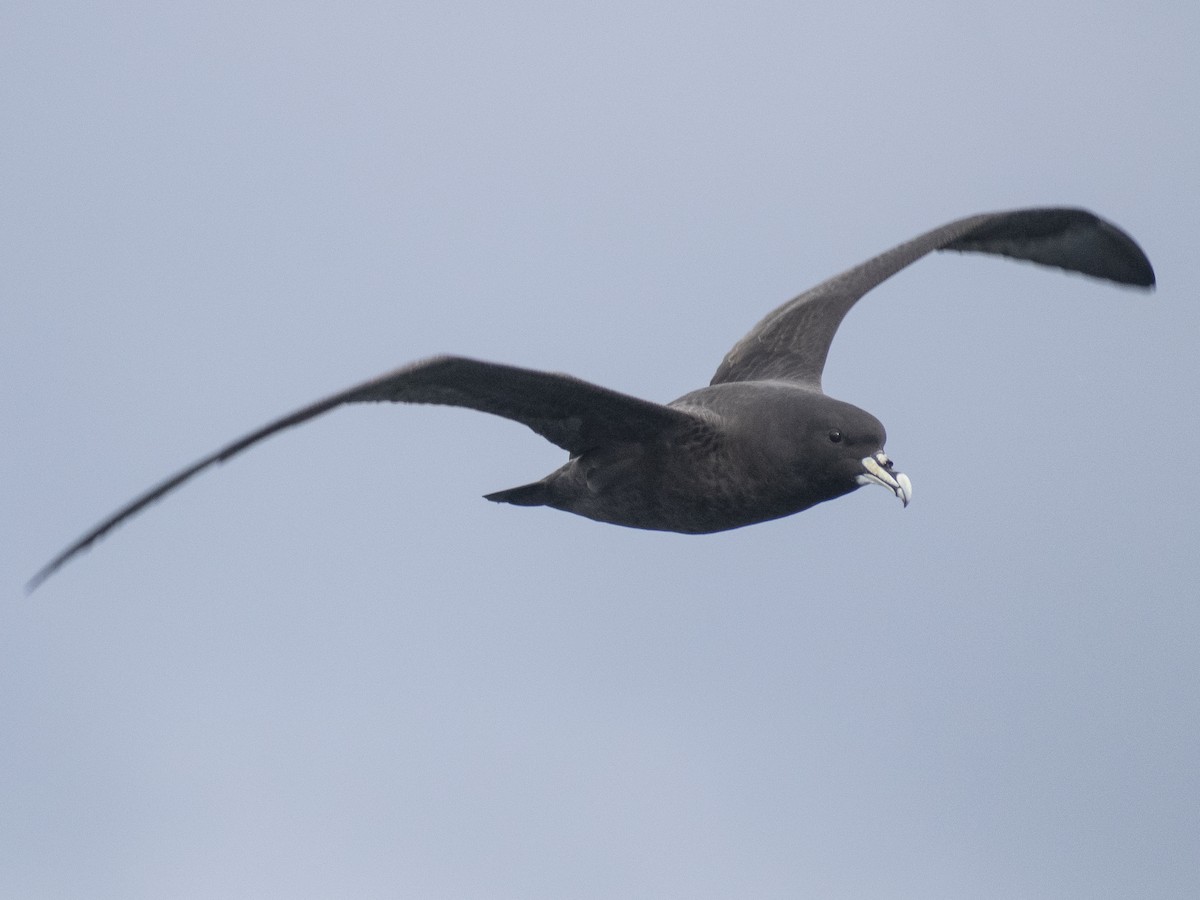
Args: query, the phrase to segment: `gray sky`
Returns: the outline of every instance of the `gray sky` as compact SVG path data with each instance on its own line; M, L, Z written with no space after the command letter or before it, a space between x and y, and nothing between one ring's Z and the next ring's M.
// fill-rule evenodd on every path
M0 223L3 512L0 524L0 896L49 898L1110 898L1200 896L1200 623L1197 507L1200 178L1200 6L1022 1L1005 4L612 3L9 3L0 28ZM815 282L921 231L973 211L1041 204L1083 205L1126 227L1150 254L1161 284L1154 296L1004 260L939 255L902 273L855 308L835 342L824 384L888 425L890 454L916 485L910 508L871 488L789 519L705 538L645 533L479 499L552 470L564 455L517 424L456 409L348 408L262 445L133 520L26 599L23 581L68 541L151 482L271 417L402 363L442 351L561 371L663 402L707 382L725 351L769 309Z

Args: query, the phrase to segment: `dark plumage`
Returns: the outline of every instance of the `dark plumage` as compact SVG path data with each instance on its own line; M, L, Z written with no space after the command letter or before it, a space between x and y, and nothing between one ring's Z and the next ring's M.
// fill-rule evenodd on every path
M320 401L273 422L202 459L128 503L51 560L29 583L30 590L108 531L210 465L224 461L265 438L343 404L387 401L461 406L514 419L570 453L570 461L538 482L488 495L489 500L527 506L549 506L605 522L639 528L694 533L720 531L792 514L874 482L889 489L907 506L913 489L907 477L895 471L883 450L886 437L882 424L869 413L823 394L820 380L830 345L841 320L859 298L887 278L933 250L951 250L1000 254L1144 288L1155 285L1151 264L1136 243L1116 226L1084 210L1053 208L982 214L952 222L900 245L826 281L771 312L728 352L709 385L662 406L570 377L446 355L415 363Z

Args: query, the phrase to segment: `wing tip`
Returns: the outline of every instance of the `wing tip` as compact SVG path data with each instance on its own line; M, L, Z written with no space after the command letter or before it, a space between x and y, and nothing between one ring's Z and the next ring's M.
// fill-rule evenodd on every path
M1019 209L980 215L962 235L939 248L944 250L991 253L1063 269L1119 284L1148 289L1156 288L1156 275L1146 254L1130 235L1114 223L1088 210L1075 207L1043 207Z
M67 558L58 557L38 570L24 585L24 595L27 597L31 595L50 577L61 567Z

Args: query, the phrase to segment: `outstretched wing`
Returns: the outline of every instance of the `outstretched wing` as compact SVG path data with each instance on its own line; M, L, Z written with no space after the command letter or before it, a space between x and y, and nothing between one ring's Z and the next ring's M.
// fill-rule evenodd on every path
M643 440L681 426L695 427L697 420L687 412L629 396L562 374L549 373L451 356L441 356L402 368L319 401L272 422L205 457L138 496L81 537L42 568L26 586L31 591L66 562L124 521L210 466L221 463L275 433L300 424L345 403L399 402L453 405L498 415L523 423L542 436L575 455L602 443Z
M1152 267L1139 246L1121 229L1085 210L1062 208L1044 208L982 214L955 221L902 244L832 278L802 294L770 313L730 350L710 383L775 379L793 381L818 389L830 345L843 317L862 296L888 278L935 249L997 254L1065 269L1124 284L1149 287L1156 283Z

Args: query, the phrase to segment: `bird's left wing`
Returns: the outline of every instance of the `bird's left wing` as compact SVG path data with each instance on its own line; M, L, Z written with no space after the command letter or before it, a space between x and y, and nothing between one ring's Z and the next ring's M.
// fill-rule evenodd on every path
M221 463L275 433L300 424L346 403L403 402L458 406L499 415L522 423L575 456L601 443L642 440L671 434L678 427L695 428L702 421L685 411L622 394L573 377L452 356L442 356L409 365L326 398L273 421L201 459L153 487L108 517L47 563L29 582L26 589L31 591L66 562L124 521L210 466Z
M1124 284L1148 287L1155 285L1153 269L1140 247L1117 226L1083 209L1043 208L981 214L954 221L901 244L814 287L770 313L729 351L710 383L775 379L793 381L819 390L829 347L844 316L861 297L886 279L934 250L950 250L996 254L1077 272Z

